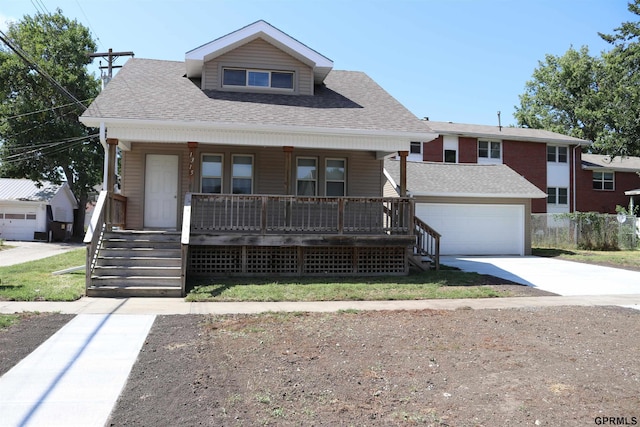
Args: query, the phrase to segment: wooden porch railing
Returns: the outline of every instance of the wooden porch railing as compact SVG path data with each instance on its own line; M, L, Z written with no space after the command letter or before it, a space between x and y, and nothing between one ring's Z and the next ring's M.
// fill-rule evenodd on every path
M107 191L101 191L95 207L83 242L87 245L86 264L86 285L91 286L91 279L98 255L99 250L104 232L110 230L115 227L125 228L126 224L126 197L119 194L112 194L110 199ZM110 205L111 207L111 220L107 214Z
M298 233L305 234L390 234L411 235L414 231L412 219L412 200L408 198L328 197L308 197L261 195L228 195L192 194L187 196L190 201L190 233L201 233L238 232L262 234Z
M415 253L421 256L425 256L431 259L434 263L435 269L439 270L440 241L441 235L428 225L417 217L414 215L414 231L416 236Z

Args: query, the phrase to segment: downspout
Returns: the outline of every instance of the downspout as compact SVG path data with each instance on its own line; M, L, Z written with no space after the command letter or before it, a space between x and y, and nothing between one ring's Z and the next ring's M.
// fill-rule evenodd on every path
M573 153L573 193L572 198L573 210L574 214L577 210L577 194L576 196L577 188L576 163L576 149L580 147L579 143L578 145L574 146Z
M103 173L103 190L106 191L107 189L108 168L109 152L107 147L106 138L106 131L105 122L100 122L99 137L100 142L103 147L105 154L104 158Z

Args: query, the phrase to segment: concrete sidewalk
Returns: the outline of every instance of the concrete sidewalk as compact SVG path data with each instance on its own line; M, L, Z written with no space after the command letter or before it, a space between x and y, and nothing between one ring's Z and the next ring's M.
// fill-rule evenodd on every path
M147 335L155 319L153 315L80 314L19 363L0 378L0 426L57 426L100 427L104 425L127 380L128 376Z
M203 314L228 314L237 313L250 314L281 311L292 312L330 312L342 310L419 310L424 309L451 310L467 308L478 309L501 309L527 307L570 306L592 306L619 305L640 308L640 294L590 295L491 298L477 299L447 299L388 301L338 301L316 302L187 302L181 298L120 298L116 299L84 297L74 302L20 302L0 301L0 313L13 313L26 311L57 312L68 314L122 314L133 315L137 314L160 315Z

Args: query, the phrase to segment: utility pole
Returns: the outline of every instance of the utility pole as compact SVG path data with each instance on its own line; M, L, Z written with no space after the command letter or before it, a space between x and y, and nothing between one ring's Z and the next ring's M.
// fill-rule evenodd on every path
M101 77L103 82L102 86L103 90L112 78L112 72L114 68L120 68L123 66L116 66L112 64L121 56L129 56L133 57L134 53L130 51L126 52L114 52L110 47L108 52L98 52L90 54L89 55L90 58L94 58L101 57L107 61L107 66L102 66L101 60L99 68L101 70L107 70L106 76L104 72L103 72Z

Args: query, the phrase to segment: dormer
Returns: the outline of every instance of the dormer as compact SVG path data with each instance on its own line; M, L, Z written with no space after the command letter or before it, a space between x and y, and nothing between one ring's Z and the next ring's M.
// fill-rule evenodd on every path
M329 59L265 22L261 20L185 53L185 59L188 78L201 79L201 89L206 90L267 93L299 95L313 95L315 85L322 83L333 67L333 62Z

